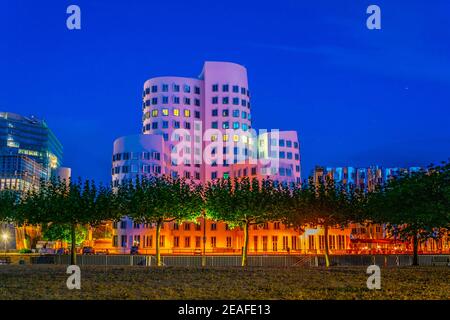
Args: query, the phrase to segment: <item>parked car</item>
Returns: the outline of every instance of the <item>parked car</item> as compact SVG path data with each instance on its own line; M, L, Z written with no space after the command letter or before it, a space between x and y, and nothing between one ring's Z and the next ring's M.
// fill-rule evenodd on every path
M82 254L87 255L91 255L95 254L94 248L89 246L85 246L84 248L83 246L82 253Z
M138 253L138 246L132 246L130 250L130 254L133 255L139 254Z
M58 250L57 248L56 254L59 255L64 255L69 254L69 250L65 248L59 248Z
M50 255L55 253L55 250L50 248L40 248L39 250L39 254L45 255L49 254Z

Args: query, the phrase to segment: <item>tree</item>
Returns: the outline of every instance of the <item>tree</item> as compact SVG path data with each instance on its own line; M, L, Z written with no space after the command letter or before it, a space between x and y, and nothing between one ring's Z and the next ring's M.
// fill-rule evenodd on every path
M15 216L15 212L17 201L17 193L12 190L4 189L0 191L0 222L4 222L9 223L13 221Z
M389 181L384 187L380 187L369 195L369 200L367 208L368 215L374 220L381 223L386 223L387 228L395 235L404 240L413 241L413 265L418 265L418 249L420 242L430 238L437 239L448 232L450 225L450 163L444 163L440 166L431 166L426 170L410 173L405 173L396 178Z
M351 186L340 184L336 184L331 178L326 177L325 181L321 180L315 183L311 178L307 183L294 189L292 196L290 213L287 215L287 219L290 224L298 228L302 228L306 225L313 227L316 226L322 226L324 230L324 235L325 263L326 267L330 267L329 250L329 227L344 227L351 221L356 209L353 209L353 199L351 202L349 195L353 195L353 191L351 191Z
M38 190L32 190L28 192L21 202L20 207L18 221L22 223L51 226L49 225L70 226L71 258L71 264L76 264L76 228L80 225L95 225L106 219L110 218L117 211L114 207L115 202L111 192L108 188L103 187L97 188L96 184L92 181L87 180L83 182L80 178L77 182L70 180L67 181L54 178L48 181L42 181Z
M248 240L249 225L255 225L264 223L275 219L275 196L276 190L272 180L265 180L259 181L255 179L244 178L240 180L236 179L232 180L226 179L222 179L209 183L205 191L206 207L206 211L209 218L226 222L232 227L238 226L242 228L244 232L244 243L242 251L242 266L247 266Z
M186 221L194 221L199 215L202 209L203 205L201 194L201 186L188 183L183 179L164 176L154 176L149 178L136 179L134 182L131 181L118 187L117 195L120 204L119 206L121 214L132 218L135 222L142 223L156 224L156 254L157 266L161 266L160 243L160 233L163 223L175 221L181 222Z
M52 224L42 226L42 239L49 241L64 241L70 244L72 240L71 229L71 225L67 224L56 224L50 223ZM88 230L85 226L79 225L76 229L76 245L82 244L85 239L87 235Z

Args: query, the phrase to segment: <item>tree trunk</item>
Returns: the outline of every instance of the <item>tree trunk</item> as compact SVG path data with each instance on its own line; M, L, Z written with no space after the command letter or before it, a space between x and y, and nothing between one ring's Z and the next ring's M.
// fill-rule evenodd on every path
M76 224L74 223L72 223L71 228L71 265L76 265Z
M161 219L157 221L156 236L156 262L158 267L162 265L161 261L160 248L160 234L162 223Z
M203 244L202 261L202 267L206 267L206 213L204 209L203 212Z
M328 225L324 224L324 233L325 255L325 266L328 267L330 266L329 253L329 248L328 229Z
M247 265L247 260L248 242L249 238L248 240L249 223L246 221L244 225L244 244L242 252L242 267L248 266Z
M419 242L418 235L416 232L413 237L413 261L412 265L414 266L418 266L419 265L418 260L418 248Z

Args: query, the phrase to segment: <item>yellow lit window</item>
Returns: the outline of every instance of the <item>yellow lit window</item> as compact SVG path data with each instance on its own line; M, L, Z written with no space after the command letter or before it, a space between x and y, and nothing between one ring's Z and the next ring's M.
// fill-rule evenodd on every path
M233 135L233 141L235 142L239 142L239 136L237 135Z
M190 110L186 109L184 111L184 116L186 117L190 117Z
M217 135L212 135L211 137L211 141L216 141L217 139Z
M162 109L162 112L163 116L168 116L169 114L169 110L167 109Z
M223 141L228 141L228 134L224 134L223 137Z
M179 109L173 109L173 115L175 116L179 116Z
M240 137L242 138L242 142L245 143L247 143L248 139L248 138L249 137L245 136Z
M156 109L152 110L152 115L153 117L157 117L158 115L158 111L159 110Z

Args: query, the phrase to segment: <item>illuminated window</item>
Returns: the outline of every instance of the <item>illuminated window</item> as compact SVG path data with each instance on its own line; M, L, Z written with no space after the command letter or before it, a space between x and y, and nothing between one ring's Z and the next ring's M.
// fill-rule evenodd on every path
M169 114L169 110L165 108L166 109L162 109L162 112L163 116L168 116Z
M177 236L175 236L174 239L173 247L179 247L179 237Z
M173 108L173 115L175 116L179 116L179 109L175 108L174 110Z
M211 141L213 141L213 142L217 140L217 135L211 135Z
M277 251L278 249L278 236L272 236L273 251Z
M228 134L224 134L223 136L223 140L224 142L228 141Z
M227 237L226 240L226 244L227 248L231 248L232 246L232 239L231 237Z
M184 111L184 116L186 117L190 117L190 110L186 109Z
M152 115L153 117L157 117L158 115L158 111L159 110L156 109L152 110Z
M235 142L239 142L239 135L233 135L233 141Z

